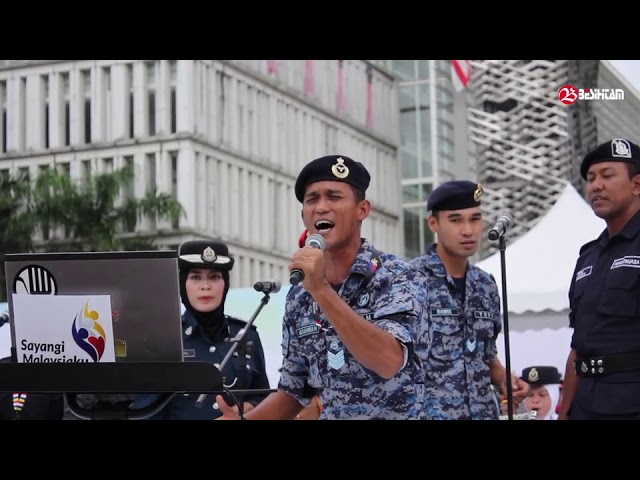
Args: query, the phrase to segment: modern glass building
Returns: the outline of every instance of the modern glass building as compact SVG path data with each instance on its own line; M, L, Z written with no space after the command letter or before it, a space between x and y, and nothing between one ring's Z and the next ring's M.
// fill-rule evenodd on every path
M467 89L457 93L452 82L451 60L379 60L375 62L390 71L398 78L398 95L400 130L400 158L402 165L403 218L404 222L405 254L407 258L412 258L424 252L426 246L433 241L433 235L425 223L426 201L434 187L450 179L465 179L477 181L477 171L474 144L468 141L469 134L468 130L467 109L469 98Z
M640 100L637 93L605 60L472 60L473 73L468 89L457 92L453 86L451 60L379 60L375 62L392 72L398 79L400 132L405 248L406 257L417 256L433 238L424 220L426 200L434 187L451 178L475 180L483 183L486 194L483 198L485 227L476 261L496 251L497 245L487 239L487 229L503 211L510 211L517 220L509 236L514 239L530 230L551 207L568 181L582 192L584 183L579 175L579 165L585 153L600 143L617 136L625 136L640 142ZM559 101L559 89L568 84L582 89L595 88L624 89L624 101L603 100L581 101L568 106Z

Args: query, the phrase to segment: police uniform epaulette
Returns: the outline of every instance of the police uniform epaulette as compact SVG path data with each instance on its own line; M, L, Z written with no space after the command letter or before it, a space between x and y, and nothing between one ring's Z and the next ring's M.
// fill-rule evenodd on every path
M579 255L581 255L592 245L598 241L598 239L594 239L594 240L588 242L581 247L579 251Z
M226 316L227 320L231 323L239 324L241 328L247 325L247 321L234 317L227 315ZM254 323L250 326L254 329L257 329L257 327Z

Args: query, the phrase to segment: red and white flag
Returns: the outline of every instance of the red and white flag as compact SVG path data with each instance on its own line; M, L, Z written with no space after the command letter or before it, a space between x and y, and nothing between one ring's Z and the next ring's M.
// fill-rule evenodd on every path
M268 69L268 73L270 74L277 75L278 71L278 61L276 60L267 60Z
M471 76L472 72L471 60L451 60L452 80L455 89L458 93L468 86Z

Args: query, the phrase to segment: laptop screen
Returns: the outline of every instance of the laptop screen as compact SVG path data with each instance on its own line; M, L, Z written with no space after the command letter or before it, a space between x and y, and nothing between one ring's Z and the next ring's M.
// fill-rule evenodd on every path
M15 347L15 322L21 320L14 317L12 297L13 293L29 295L109 295L111 300L115 356L116 362L183 361L182 347L181 314L177 260L176 251L122 251L110 252L6 254L5 259L5 269L11 326L12 343Z

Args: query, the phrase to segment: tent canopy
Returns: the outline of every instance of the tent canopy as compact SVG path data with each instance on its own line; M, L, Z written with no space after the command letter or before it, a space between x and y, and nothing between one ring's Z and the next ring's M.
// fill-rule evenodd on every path
M580 247L586 243L598 237L606 227L605 222L596 216L587 203L571 184L567 183L562 193L552 208L532 229L510 245L507 232L505 252L507 300L509 313L539 312L550 310L559 312L568 309L568 290ZM497 252L476 265L495 276L502 297L501 252ZM516 223L518 215L514 215Z

